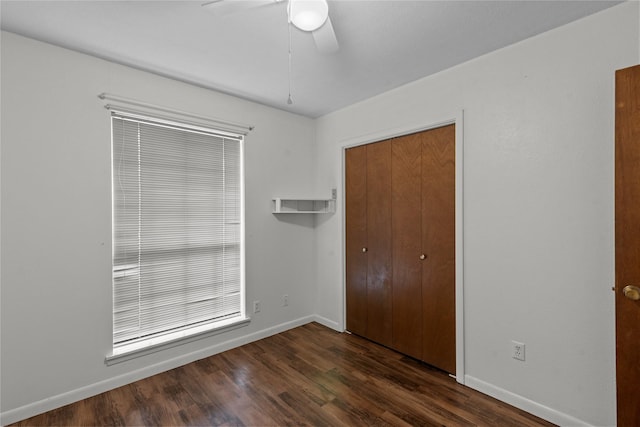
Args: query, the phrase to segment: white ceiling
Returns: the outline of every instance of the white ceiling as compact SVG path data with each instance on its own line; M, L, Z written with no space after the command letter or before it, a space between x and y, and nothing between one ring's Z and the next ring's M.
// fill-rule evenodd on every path
M335 54L321 54L316 50L312 36L294 28L292 32L292 105L287 105L288 85L288 24L285 2L220 16L201 6L207 0L193 1L15 1L1 0L0 7L2 29L47 42L310 117L317 117L375 95L620 3L616 1L477 1L329 0L329 12L341 49Z

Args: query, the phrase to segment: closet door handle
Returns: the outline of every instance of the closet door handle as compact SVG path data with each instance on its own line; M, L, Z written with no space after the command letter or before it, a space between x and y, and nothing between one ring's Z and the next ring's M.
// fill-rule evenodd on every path
M424 260L428 257L424 254L421 254L419 258L421 259L419 260Z
M640 288L637 287L632 285L628 285L624 287L623 292L624 296L629 299L632 300L636 301L640 300Z
M363 247L362 250L363 253L365 253L369 250L365 247Z

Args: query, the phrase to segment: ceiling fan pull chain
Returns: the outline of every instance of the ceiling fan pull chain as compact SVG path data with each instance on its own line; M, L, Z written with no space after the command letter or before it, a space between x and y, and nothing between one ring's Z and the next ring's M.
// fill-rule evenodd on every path
M292 26L290 19L288 19L288 33L289 39L288 62L288 95L287 104L291 105L293 103L291 95L291 77L292 59L292 55L291 48L292 44L291 39L291 24Z

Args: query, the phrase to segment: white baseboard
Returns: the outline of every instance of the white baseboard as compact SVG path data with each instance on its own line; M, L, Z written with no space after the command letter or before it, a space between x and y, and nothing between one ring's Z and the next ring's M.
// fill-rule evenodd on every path
M324 321L329 322L326 326L330 327L331 321L319 319L315 316L306 316L227 341L146 367L73 390L13 409L0 413L0 425L2 426L32 417L40 414L96 395L159 373L232 349L276 334L314 321L324 324Z
M465 375L465 385L473 389L488 395L555 424L565 427L575 426L586 427L593 427L592 425L572 416L568 415L506 390L468 375Z
M322 316L316 315L312 319L316 322L334 330L338 332L345 332L340 327L338 322L328 319Z

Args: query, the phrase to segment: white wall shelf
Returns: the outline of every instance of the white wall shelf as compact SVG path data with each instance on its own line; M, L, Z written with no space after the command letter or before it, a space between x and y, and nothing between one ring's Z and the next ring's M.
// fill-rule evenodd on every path
M306 213L311 213L315 214L320 213L334 213L336 205L335 190L333 190L333 198L329 199L309 199L287 198L276 198L272 199L272 213L277 214Z

